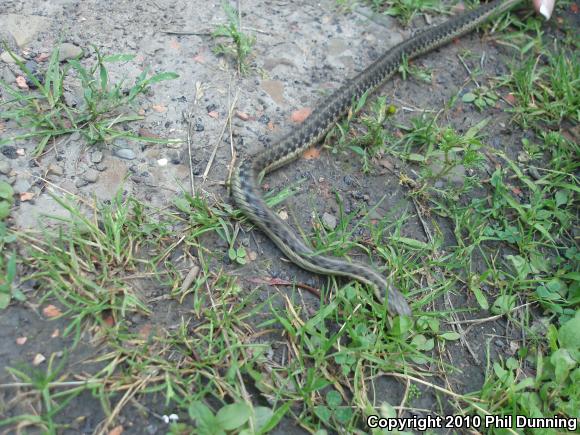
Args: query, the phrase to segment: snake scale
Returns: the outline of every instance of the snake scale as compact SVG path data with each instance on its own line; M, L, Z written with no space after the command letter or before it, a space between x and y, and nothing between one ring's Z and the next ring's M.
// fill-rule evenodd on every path
M411 310L405 298L395 286L380 273L367 265L334 257L319 255L309 246L275 213L267 206L261 194L259 183L266 174L296 159L307 149L322 139L338 119L348 111L354 101L359 99L365 92L375 90L396 73L404 59L411 59L444 45L454 39L466 34L482 23L512 8L522 0L496 0L454 17L439 25L428 28L389 49L367 68L320 102L310 115L301 125L279 140L275 145L240 160L232 173L231 190L235 203L252 222L263 231L292 262L305 269L316 273L349 277L371 286L378 301L387 304L389 315L411 315Z

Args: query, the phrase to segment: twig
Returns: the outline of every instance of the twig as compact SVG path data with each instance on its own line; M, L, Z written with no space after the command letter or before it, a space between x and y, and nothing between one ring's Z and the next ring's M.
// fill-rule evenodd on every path
M239 93L239 87L233 100L231 106L230 106L228 115L225 121L220 133L217 138L216 143L209 160L205 170L202 176L203 181L205 182L212 165L219 146L224 133L226 128L231 121L234 109L237 102L238 97Z

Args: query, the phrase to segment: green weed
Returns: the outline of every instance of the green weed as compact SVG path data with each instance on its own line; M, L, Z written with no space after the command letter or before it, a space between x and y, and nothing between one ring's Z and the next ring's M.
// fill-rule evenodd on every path
M59 47L52 52L45 72L41 78L33 74L17 56L9 52L34 89L30 91L16 89L0 79L0 86L6 91L7 99L0 104L3 110L0 114L1 118L15 121L25 132L14 137L1 140L0 144L32 138L38 139L34 154L40 156L49 142L63 135L78 132L91 144L103 142L109 143L115 138L122 137L141 141L160 142L160 140L142 137L115 127L123 123L143 118L139 115L127 113L127 108L135 99L152 85L161 81L178 78L177 74L170 72L159 73L148 77L148 70L143 71L135 80L133 85L126 88L124 82L111 83L107 67L107 63L120 62L127 62L133 59L135 55L102 55L97 48L93 47L97 59L94 65L87 68L77 60L69 60L63 66L59 61ZM69 84L74 76L79 80L82 90L82 103L76 107L70 106L64 98L65 85Z
M227 20L227 24L219 25L212 33L212 37L217 38L223 37L231 40L226 43L218 43L214 49L215 53L232 56L236 59L237 68L239 73L246 74L249 70L249 59L256 37L245 34L242 30L240 17L237 11L227 3L223 3L223 8L226 14Z

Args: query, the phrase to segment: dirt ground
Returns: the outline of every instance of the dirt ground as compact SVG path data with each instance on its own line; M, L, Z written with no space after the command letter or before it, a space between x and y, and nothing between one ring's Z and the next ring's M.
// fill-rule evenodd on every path
M152 72L175 71L180 78L156 84L137 104L143 119L127 125L131 130L154 137L183 140L175 144L146 144L118 139L112 147L88 148L79 135L72 135L39 158L32 158L33 141L20 141L3 150L1 179L11 182L17 196L28 192L32 196L16 202L9 221L12 227L23 230L45 227L44 215L67 215L49 192L66 192L91 200L111 201L119 188L154 206L166 207L181 190L192 191L191 172L195 189L214 201L231 203L225 184L233 161L232 148L238 156L253 153L296 125L292 118L299 110L314 107L318 99L363 69L384 50L411 35L413 30L426 24L420 17L407 29L391 18L369 19L370 10L362 6L350 11L339 8L335 1L242 0L243 26L257 36L248 74L240 79L231 60L213 53L214 41L208 34L225 18L220 2L149 0L144 1L0 0L0 34L19 55L32 60L64 41L72 52L81 47L85 63L94 60L93 45L106 54L129 53L137 55L133 62L111 64L111 78L132 80L147 66ZM416 210L399 179L386 169L363 174L360 161L347 151L331 152L323 149L319 158L303 158L266 178L267 188L273 192L300 181L298 192L284 203L291 223L309 231L313 214L337 216L339 204L334 193L338 192L347 214L365 205L381 204L372 212L379 216L416 215ZM476 32L415 61L434 73L431 84L397 76L377 91L400 109L393 120L404 124L424 111L437 111L455 94L469 75L468 68L482 68L484 78L507 73L514 51ZM67 350L69 372L85 374L102 367L97 358L107 350L91 339L90 332L82 335L79 346L71 347L74 338L55 336L55 330L66 330L68 319L49 320L41 313L44 302L34 295L34 283L26 282L31 296L25 303L14 303L0 315L0 385L15 382L5 368L31 364L37 354L49 355ZM465 393L481 388L489 359L512 354L511 343L520 339L520 331L511 329L500 319L470 327L465 336L467 344L459 342L448 345L449 364L461 370L448 379L454 391ZM289 263L265 236L256 230L239 234L243 243L256 258L242 268L225 261L220 265L237 278L243 289L253 287L251 277L264 276L300 282L316 288L326 285L327 278L307 273ZM503 103L482 111L463 103L447 114L446 122L462 133L485 118L493 117L486 133L489 143L515 157L525 133L510 123ZM64 420L83 422L66 433L92 433L105 416L96 398L85 392L67 407ZM156 326L170 327L189 312L184 306L161 297L166 290L147 283L142 295L151 301ZM165 433L166 425L152 414L145 415L133 406L125 407L117 421L125 427L124 433ZM376 393L398 403L405 388L395 381L380 381ZM403 236L427 242L422 221L415 216L402 231ZM12 406L0 408L7 418L23 410L11 402L14 389L0 389L0 401ZM413 406L428 410L437 404L437 396L426 389ZM15 83L14 65L6 59L0 61L0 78ZM286 417L273 433L307 433ZM162 393L154 401L150 395L146 405L160 415L167 413ZM459 292L451 296L453 306L473 306L475 302ZM219 241L206 247L218 257L226 257L227 245ZM452 223L436 218L446 240L453 241ZM467 171L460 169L448 175L446 182L462 184ZM191 169L189 163L186 117L192 121ZM137 314L128 317L136 331L146 318ZM224 127L232 104L234 113L231 130ZM497 336L488 350L481 336ZM313 296L306 303L314 313L319 303ZM80 88L69 88L69 99L79 98ZM470 52L468 65L462 64L458 55ZM277 292L273 287L264 286L264 297ZM25 345L15 344L16 337L28 337Z

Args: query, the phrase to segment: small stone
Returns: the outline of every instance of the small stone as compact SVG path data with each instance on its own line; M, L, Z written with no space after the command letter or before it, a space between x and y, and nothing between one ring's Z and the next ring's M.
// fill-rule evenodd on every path
M26 78L23 76L17 76L15 81L18 88L24 90L28 90L29 88Z
M89 184L90 183L83 178L79 178L75 180L75 186L76 188L80 188L85 186Z
M100 150L96 150L91 153L91 162L95 164L96 164L100 163L103 159L103 154Z
M539 172L535 167L531 166L528 169L528 171L530 175L533 179L538 180L542 178L541 174Z
M103 163L102 162L96 165L95 164L95 169L101 172L105 171L107 168L107 166Z
M64 172L62 167L56 164L51 163L48 167L48 174L50 174L60 177L62 176Z
M6 160L0 160L0 173L4 175L9 175L9 174L11 171L11 167L10 163Z
M250 118L250 117L247 113L240 111L236 111L235 116L244 121L248 121Z
M120 148L122 149L118 149L115 151L115 155L120 158L127 160L132 160L136 158L135 152L132 150L128 148Z
M59 53L59 61L63 61L69 59L75 59L80 57L84 54L82 48L70 43L64 43L60 46Z
M329 213L325 212L322 217L322 222L325 227L330 230L334 230L336 228L337 224L337 220L335 216Z
M177 151L171 151L169 154L169 156L171 163L175 165L179 165L181 162L181 157L179 152Z
M90 168L84 173L83 172L82 178L89 183L94 183L98 180L99 174L97 170Z
M195 131L198 132L204 131L205 128L203 123L201 119L202 118L197 118L196 122L194 126Z
M46 359L47 358L43 355L39 353L37 353L33 359L32 364L35 366L37 366L43 363Z
M16 64L16 62L13 57L12 57L8 51L4 51L0 56L0 60L5 63L8 64ZM25 62L25 60L21 57L14 53L12 53L16 58L20 62Z
M65 102L68 107L78 107L80 102L80 100L78 96L73 92L66 90L63 93L63 97Z
M28 180L24 178L20 177L19 176L13 186L14 193L16 194L20 194L28 192L32 186L32 183Z
M16 159L18 155L16 147L8 145L1 148L0 152L5 156L10 159Z

